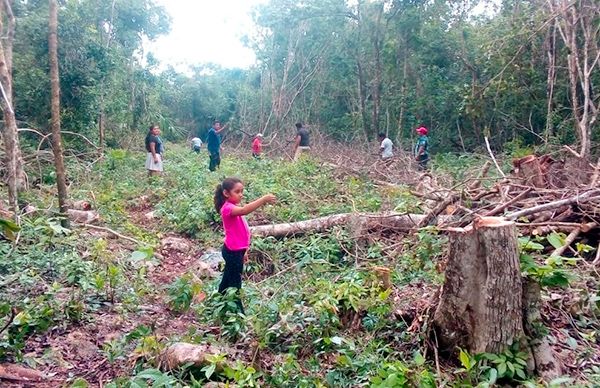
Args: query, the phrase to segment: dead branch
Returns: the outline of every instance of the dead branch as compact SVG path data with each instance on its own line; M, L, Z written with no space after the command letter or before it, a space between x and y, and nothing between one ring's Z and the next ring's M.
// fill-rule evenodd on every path
M528 194L532 189L533 188L528 188L528 189L522 192L511 200L505 203L500 205L484 214L484 216L493 216L501 212L509 206L517 202Z
M431 222L450 205L459 200L460 200L460 194L451 194L445 199L441 202L424 217L418 224L419 228L426 226Z
M583 225L571 231L571 232L567 237L563 245L552 252L551 256L562 256L565 250L567 250L580 234L582 231L586 232L598 226L595 222L591 222Z
M484 137L484 138L488 152L497 169L502 176L502 177L506 178L506 176L499 166L495 157L491 149L487 136Z
M90 224L84 224L75 224L82 226L86 228L98 230L107 232L125 240L135 243L141 246L145 245L147 245L142 242L131 237L126 236L107 227L103 227Z
M582 203L587 201L600 199L600 190L592 190L569 198L551 202L541 205L519 211L514 212L507 215L504 217L508 220L514 220L520 217L528 215L534 214L541 211L554 209L565 205L569 205L575 203Z

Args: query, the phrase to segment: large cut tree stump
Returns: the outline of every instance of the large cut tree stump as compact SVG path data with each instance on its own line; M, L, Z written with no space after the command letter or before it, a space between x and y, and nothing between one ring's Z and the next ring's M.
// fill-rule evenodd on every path
M450 233L450 250L445 277L445 282L441 290L440 301L434 316L434 322L441 348L452 353L458 347L465 348L473 354L482 352L499 353L514 342L518 342L524 337L523 320L522 288L516 227L514 223L497 217L484 217L476 220L469 227L453 229Z

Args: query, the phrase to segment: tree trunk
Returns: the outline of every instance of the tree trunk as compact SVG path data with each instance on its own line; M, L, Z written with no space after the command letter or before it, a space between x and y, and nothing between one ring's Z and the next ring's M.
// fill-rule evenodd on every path
M378 134L380 131L379 121L380 113L380 103L382 71L381 54L381 48L383 40L381 30L381 20L383 12L383 3L378 6L376 21L376 25L373 32L372 41L374 52L374 77L372 87L372 98L373 106L371 128L374 134Z
M600 15L600 3L595 0L583 0L575 2L564 0L547 0L551 12L558 15L557 23L558 31L569 53L567 57L567 68L569 76L569 88L575 126L580 143L580 157L589 159L591 151L591 134L600 110L597 104L600 93L595 89L592 81L594 69L598 66L600 57L600 30L597 26Z
M377 228L404 229L406 230L418 227L418 224L428 216L417 214L387 213L342 213L298 222L268 225L251 226L251 231L254 235L263 236L271 236L280 237L306 233L323 231L339 225L351 225L353 228L353 235L360 236L364 231ZM446 216L439 216L438 221L444 221L452 219L452 217ZM361 231L356 230L358 227Z
M552 119L554 108L553 100L554 98L554 88L556 80L556 28L556 22L552 24L550 36L548 37L547 50L548 63L547 78L547 101L546 126L544 139L547 144L550 138L553 134L553 126Z
M471 353L491 352L498 353L503 351L512 344L521 340L524 336L523 321L522 288L516 227L514 223L497 217L484 217L465 228L458 228L450 232L450 252L439 304L434 316L434 322L442 349L452 352L458 347L466 348Z
M8 31L6 31L7 39L0 39L0 106L3 112L4 124L3 130L1 131L6 149L5 154L7 169L8 196L10 208L13 212L15 219L18 217L18 193L26 187L26 182L18 136L16 120L12 103L12 40L14 36L14 19L9 1L3 0L0 4L0 34L4 34L3 18L5 13L8 20Z
M60 211L62 217L61 224L64 227L69 227L69 220L67 216L68 207L67 202L68 197L64 161L61 138L60 119L60 96L59 75L57 51L58 40L57 35L58 13L57 4L57 0L49 0L49 57L50 69L51 91L51 118L52 144L57 181L58 199Z
M562 375L561 365L557 362L552 349L543 330L543 325L540 308L541 299L540 292L540 287L537 282L530 280L526 280L523 285L523 303L526 312L525 327L525 331L530 340L536 373L546 381L550 381Z

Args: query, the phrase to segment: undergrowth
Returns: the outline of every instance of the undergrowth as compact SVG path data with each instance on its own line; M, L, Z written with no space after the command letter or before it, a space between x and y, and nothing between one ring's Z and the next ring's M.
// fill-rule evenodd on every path
M199 279L191 271L155 288L147 276L159 264L158 243L164 234L179 233L190 237L204 250L219 247L222 241L221 223L212 203L214 188L225 176L238 176L244 181L246 201L273 192L279 201L248 217L250 224L290 222L343 212L412 211L421 205L406 189L381 189L359 177L334 178L332 171L309 158L296 163L267 160L236 159L226 154L219 172L208 173L206 154L197 155L175 146L166 156L166 175L149 181L144 172L142 156L120 150L110 150L106 159L88 168L78 167L79 174L72 177L72 198L90 200L107 226L142 243L122 245L110 235L90 233L84 229L62 229L57 218L42 212L24 218L16 247L8 237L0 241L0 255L11 255L0 263L0 329L0 360L23 360L32 349L28 339L55 330L88 324L107 312L132 316L144 304L162 300L168 307L168 319L192 315L195 323L173 337L158 336L152 325L139 324L102 344L101 352L110 365L126 366L130 372L113 378L108 387L158 387L201 386L210 381L249 386L306 387L380 387L491 386L497 382L535 386L536 382L524 371L522 354L516 349L499 355L458 353L440 373L433 357L427 351L426 330L414 331L398 312L398 297L392 289L385 289L374 267L387 267L396 290L413 287L421 292L443 282L439 266L444 260L446 239L437 229L424 229L412 236L373 234L358 240L341 226L326 233L312 233L293 238L255 237L245 269L243 292L216 293L219 279ZM236 351L211 356L203 368L186 367L170 372L161 371L160 352L175 341L209 344ZM567 286L570 279L562 277L567 260L542 261L542 251L553 241L536 241L532 246L523 241L522 271L547 287ZM479 161L448 156L435 161L460 180L460 170ZM29 195L29 201L40 209L52 208L53 199L42 186L38 195ZM597 314L598 296L587 294L586 307ZM72 387L89 386L83 377L69 380ZM590 342L595 323L588 322L585 328ZM245 315L240 312L236 302L239 296L244 303ZM144 216L154 210L154 219ZM424 296L415 293L415 301Z

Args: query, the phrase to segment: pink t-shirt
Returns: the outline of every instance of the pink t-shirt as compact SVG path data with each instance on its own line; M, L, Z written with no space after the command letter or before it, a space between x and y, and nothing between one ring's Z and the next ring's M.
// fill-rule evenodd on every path
M248 224L243 216L231 216L232 209L237 206L227 200L221 209L221 215L225 232L225 237L224 242L227 248L231 250L238 250L247 249L250 244L251 233Z

